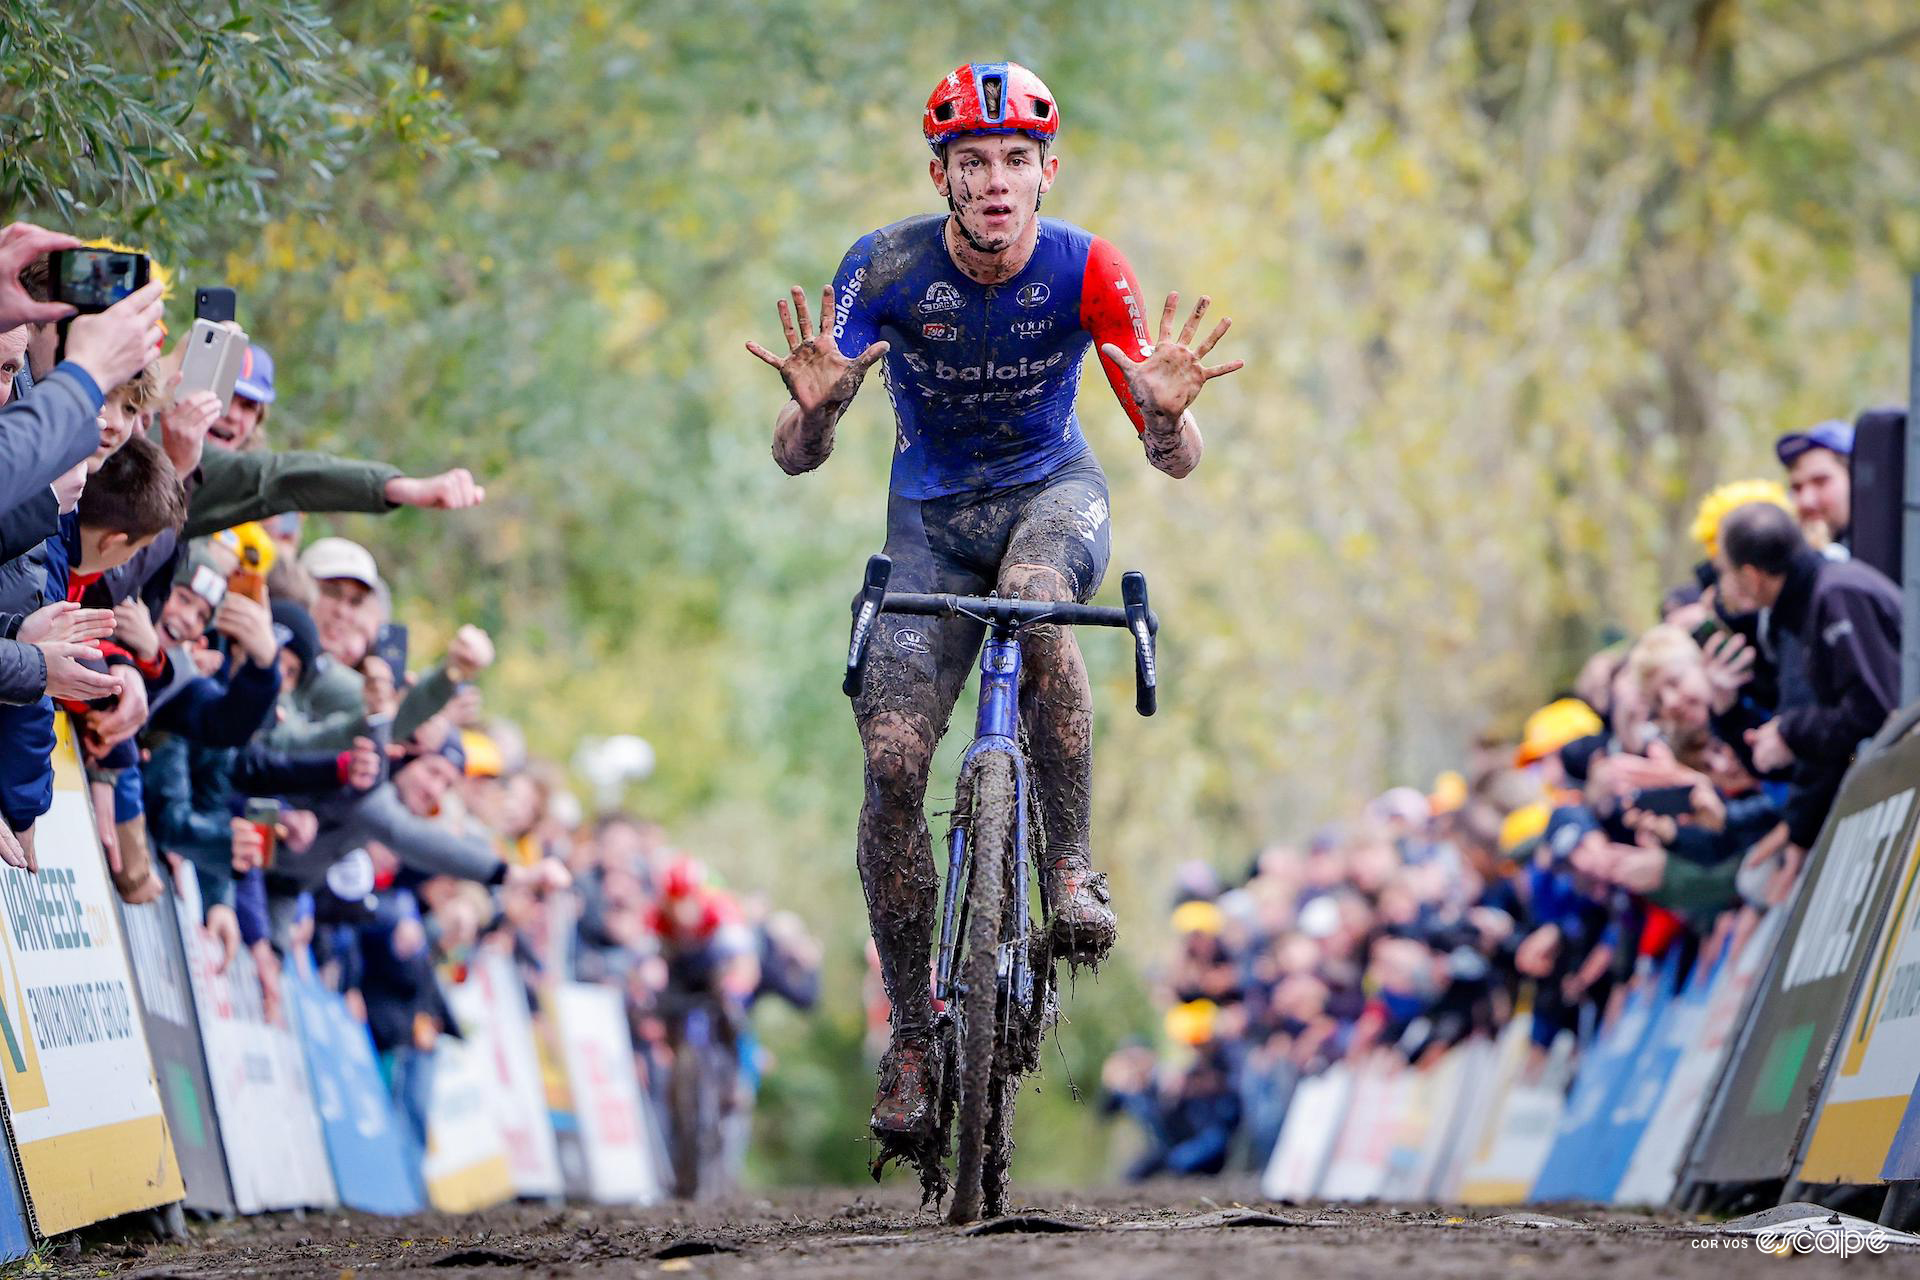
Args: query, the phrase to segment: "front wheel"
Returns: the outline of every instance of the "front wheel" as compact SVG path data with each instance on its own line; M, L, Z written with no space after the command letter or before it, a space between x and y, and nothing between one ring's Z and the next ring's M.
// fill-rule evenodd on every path
M1003 912L1016 824L1016 789L1013 759L997 750L978 757L971 782L971 811L967 816L968 861L965 955L961 965L956 1144L956 1182L948 1220L958 1224L980 1217L989 1149L997 1129L1010 1120L1011 1098L1003 1096L998 960L1003 931Z

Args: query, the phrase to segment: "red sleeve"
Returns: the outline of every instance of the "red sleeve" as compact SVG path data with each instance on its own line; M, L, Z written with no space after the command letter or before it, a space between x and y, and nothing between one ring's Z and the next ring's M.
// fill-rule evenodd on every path
M1124 373L1114 361L1099 351L1102 344L1112 343L1136 359L1145 359L1152 345L1145 325L1142 294L1134 273L1117 248L1103 238L1093 237L1083 277L1079 318L1083 329L1091 335L1094 347L1117 399L1139 432L1144 429L1143 418L1128 389Z

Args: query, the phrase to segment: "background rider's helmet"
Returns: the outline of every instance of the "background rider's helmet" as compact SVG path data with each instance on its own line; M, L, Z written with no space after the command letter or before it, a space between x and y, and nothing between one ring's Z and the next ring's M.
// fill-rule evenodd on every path
M1052 141L1057 131L1057 105L1051 92L1035 73L1015 62L964 64L943 78L928 99L922 128L927 141L936 152L955 137L970 134L1024 133L1045 144Z
M662 873L659 888L659 896L667 901L694 897L703 890L705 881L704 867L695 859L681 856L669 863Z

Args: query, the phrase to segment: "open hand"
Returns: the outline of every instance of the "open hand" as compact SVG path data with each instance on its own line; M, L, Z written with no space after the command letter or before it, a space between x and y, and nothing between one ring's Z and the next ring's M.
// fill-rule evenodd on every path
M1724 715L1734 706L1741 688L1753 680L1756 652L1744 637L1729 630L1712 637L1704 647L1705 671L1711 690L1711 705L1715 714Z
M1122 369L1135 404L1149 417L1177 419L1190 407L1206 382L1244 368L1244 361L1237 360L1206 368L1200 362L1229 330L1232 320L1224 317L1197 348L1191 345L1201 321L1210 307L1211 298L1203 295L1175 340L1169 340L1180 295L1175 291L1167 296L1155 344L1144 360L1136 361L1114 343L1103 344L1100 351Z
M1792 765L1797 757L1782 735L1777 717L1756 729L1746 731L1745 735L1756 771L1765 774L1773 773Z
M47 673L46 694L57 700L85 702L121 693L124 683L121 675L95 669L85 664L84 659L99 660L97 643L50 641L37 644L44 656Z
M160 444L181 477L189 476L200 464L208 431L222 415L224 406L215 393L209 390L199 390L173 401L158 413ZM174 383L180 379L176 373Z
M797 285L791 287L792 309L784 298L776 305L790 353L784 360L751 340L745 344L748 351L779 372L795 403L809 417L844 405L852 399L871 366L890 349L885 341L875 342L851 361L841 353L828 322L834 313L832 286L824 288L821 299L822 316L819 329L814 332L803 288Z
M85 644L105 639L115 631L115 615L111 611L99 609L83 609L76 602L58 601L33 612L21 623L16 637L21 643L36 644L44 641Z

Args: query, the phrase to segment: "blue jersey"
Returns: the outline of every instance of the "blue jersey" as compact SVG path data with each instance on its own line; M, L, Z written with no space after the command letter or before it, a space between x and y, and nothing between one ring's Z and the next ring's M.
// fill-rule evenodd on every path
M943 238L946 215L924 215L869 233L848 252L834 280L833 334L843 355L853 359L876 340L890 344L882 369L898 425L890 489L899 497L919 499L1016 486L1042 479L1090 451L1074 410L1081 369L1089 345L1112 342L1137 360L1150 352L1137 280L1110 243L1066 222L1041 218L1034 255L1018 275L1000 285L979 285L955 264ZM1142 423L1120 370L1102 356L1111 385L1138 431Z

